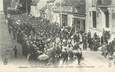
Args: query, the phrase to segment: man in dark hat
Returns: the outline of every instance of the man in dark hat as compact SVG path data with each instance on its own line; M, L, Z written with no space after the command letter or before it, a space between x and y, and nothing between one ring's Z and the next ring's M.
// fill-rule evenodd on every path
M13 48L15 59L17 56L17 49L15 45L14 50Z
M62 53L62 55L63 63L67 63L68 59L68 53L66 47Z
M29 16L30 13L32 0L20 0L20 4L22 4L22 7L18 8L22 11L25 12L27 12Z

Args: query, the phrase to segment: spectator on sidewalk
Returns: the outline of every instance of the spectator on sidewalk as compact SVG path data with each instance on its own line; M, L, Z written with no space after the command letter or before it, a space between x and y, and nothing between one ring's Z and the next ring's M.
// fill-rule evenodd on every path
M14 52L14 57L17 58L17 50L16 45L13 50Z

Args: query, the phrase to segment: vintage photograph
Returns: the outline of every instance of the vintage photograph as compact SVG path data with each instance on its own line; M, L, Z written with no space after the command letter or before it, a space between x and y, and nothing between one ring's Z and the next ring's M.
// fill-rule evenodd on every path
M0 72L115 72L115 18L115 0L0 0Z

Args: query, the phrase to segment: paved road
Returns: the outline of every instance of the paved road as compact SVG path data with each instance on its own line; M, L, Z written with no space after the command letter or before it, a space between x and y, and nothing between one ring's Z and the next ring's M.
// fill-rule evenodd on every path
M108 62L105 58L100 55L100 53L96 52L86 52L82 55L84 55L85 59L86 60L82 61L81 65L77 65L77 62L75 62L72 64L68 64L68 66L64 65L61 64L58 68L52 67L54 68L50 67L46 68L48 67L44 68L46 67L42 68L40 68L39 66L39 68L34 66L34 67L29 65L25 65L27 64L27 61L26 60L22 60L21 59L22 63L18 62L20 60L13 61L15 62L10 62L8 65L4 66L3 65L0 67L0 71L1 71L5 72L3 71L14 72L34 72L32 71L36 72L40 71L38 72L53 72L57 71L61 72L65 71L66 72L115 72L115 67L114 65L110 67L109 66ZM14 66L12 66L14 65L10 63L14 63L18 65ZM8 66L9 68L7 68ZM10 68L10 70L8 69Z

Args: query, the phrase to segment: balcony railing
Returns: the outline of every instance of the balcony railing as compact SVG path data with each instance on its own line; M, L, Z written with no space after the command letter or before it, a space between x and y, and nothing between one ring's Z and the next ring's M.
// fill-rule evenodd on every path
M112 1L113 0L97 0L97 5L106 6L107 6L111 5Z

